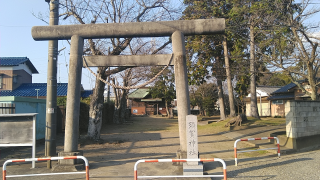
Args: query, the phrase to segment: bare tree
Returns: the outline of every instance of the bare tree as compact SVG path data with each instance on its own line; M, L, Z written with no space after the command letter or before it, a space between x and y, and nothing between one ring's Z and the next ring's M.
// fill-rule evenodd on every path
M124 0L108 0L110 1L102 0L93 1L71 0L67 0L61 1L60 6L62 14L59 16L64 20L69 20L69 23L77 24L102 23L117 23L130 22L153 21L165 19L171 19L175 18L174 9L170 7L170 2L166 0L138 0L134 1ZM133 38L113 38L111 39L102 39L96 40L88 39L85 44L84 53L86 55L119 55L125 53L125 50L129 45ZM96 78L95 87L91 99L89 117L88 137L94 139L99 139L102 119L103 95L105 83ZM106 72L107 67L98 67L97 76L101 77L104 81L110 75L120 72L129 68L130 67L118 67ZM130 69L126 73L130 74Z
M291 0L284 6L280 6L275 10L282 13L286 12L285 16L277 24L273 24L269 34L273 39L270 44L265 44L270 47L271 54L261 53L267 63L274 69L279 69L283 71L288 75L292 82L296 84L301 90L313 100L318 100L318 87L320 84L319 78L316 77L319 75L320 60L319 55L319 49L318 45L320 38L315 37L315 30L320 30L314 28L319 26L319 22L307 23L308 19L320 12L320 7L314 6L311 0L306 0L296 5L293 0Z

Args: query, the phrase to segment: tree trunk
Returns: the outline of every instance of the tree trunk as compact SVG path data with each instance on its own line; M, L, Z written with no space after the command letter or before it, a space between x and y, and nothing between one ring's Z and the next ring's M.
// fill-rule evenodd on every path
M118 92L116 88L114 87L113 86L113 91L115 95L115 98L114 103L115 107L118 107L119 105L118 97L118 93L116 92ZM115 84L115 78L113 78L112 81L113 84Z
M245 114L245 105L246 107L245 103L242 103L242 107L241 105L242 109L242 114Z
M311 90L311 96L310 96L312 101L318 100L318 96L317 93L318 89L316 85L315 77L313 68L314 68L312 63L310 62L307 63L308 76L308 80ZM316 55L312 54L312 57L316 57ZM313 60L312 62L314 62Z
M168 108L168 104L166 100L165 102L166 112L168 117L170 117L169 109Z
M126 117L125 114L126 116L127 102L127 92L128 90L123 89L123 91L120 103L119 112L119 123L122 124L126 121Z
M116 124L120 124L120 120L118 119L120 119L119 114L119 108L117 107L115 107L114 112L113 119L113 123Z
M105 84L97 78L95 84L95 88L91 97L89 115L89 120L88 131L87 136L92 139L99 139L100 137L100 133L102 122L102 113L104 98L103 94L104 90ZM102 79L106 79L105 72L106 67L99 67L98 70L98 74Z
M231 76L229 60L227 44L227 38L224 34L223 46L224 50L225 63L226 71L227 81L228 91L229 99L230 113L230 117L234 117L236 115L235 110L234 98L233 93L232 80Z
M173 108L171 107L170 109L169 118L172 119L174 118L173 113Z
M221 79L217 79L218 89L219 107L220 105L220 119L224 120L226 118L225 114L225 110L224 99L223 94L222 83Z
M254 33L254 29L253 25L250 25L250 74L251 72L250 81L250 93L251 95L250 112L251 110L250 115L253 117L260 119L258 111L257 103L256 88L256 81L255 62L255 56Z
M117 90L114 86L113 89L113 91L115 95L115 104L114 104L115 106L113 118L113 123L116 124L120 124L119 117L119 106L118 95ZM115 80L113 77L112 82L113 80L113 84L115 84Z
M318 97L316 92L317 92L315 87L312 88L311 97L312 102L313 101L318 100Z

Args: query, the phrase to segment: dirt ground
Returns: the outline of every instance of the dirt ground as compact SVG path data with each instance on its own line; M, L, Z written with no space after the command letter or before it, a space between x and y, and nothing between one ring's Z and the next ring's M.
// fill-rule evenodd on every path
M176 153L179 148L178 119L170 119L154 116L152 117L132 117L126 124L120 125L107 125L102 128L101 135L101 140L93 142L84 139L85 134L80 136L79 145L79 150L83 151L85 157L89 160L90 168L90 179L133 179L133 169L136 161L142 159L172 159L176 157ZM233 147L234 141L222 135L220 131L213 128L201 128L199 125L198 135L200 158L220 158L226 161L227 165L234 165ZM182 175L182 168L171 163L141 163L138 167L138 176L149 175ZM31 169L31 163L11 164L7 167L7 175L19 174L42 173L48 173L52 171L46 168L46 162L36 162L36 169ZM31 148L21 148L12 148L0 149L0 161L1 167L5 160L10 159L31 158ZM53 176L23 177L22 179L84 179L85 175L65 175ZM209 174L222 174L222 168L220 162L209 162L205 164L205 172ZM267 152L259 153L243 154L239 154L237 158L247 157L274 156L274 154ZM57 152L63 151L63 143L64 137L62 133L57 136ZM37 157L44 157L44 143L37 144ZM238 148L251 148L244 144L240 144ZM9 178L12 179L20 179L22 178Z

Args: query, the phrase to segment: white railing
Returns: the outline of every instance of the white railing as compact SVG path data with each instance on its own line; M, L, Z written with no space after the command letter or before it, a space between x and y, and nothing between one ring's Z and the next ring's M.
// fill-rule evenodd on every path
M276 137L263 137L259 138L255 138L241 139L237 139L234 144L234 151L235 161L235 165L236 167L238 163L237 158L237 153L246 152L258 151L267 150L274 149L278 149L278 156L280 159L280 150L279 139ZM267 140L269 139L276 139L277 141L277 147L273 148L259 149L255 150L251 150L237 151L237 143L241 141L245 141L258 140Z
M57 175L76 174L86 174L86 180L89 180L89 164L87 159L83 156L69 156L65 157L55 157L41 158L37 158L19 159L11 159L4 162L3 167L3 180L6 180L7 177L17 177L36 176L44 176ZM85 163L86 171L84 172L71 172L53 173L36 174L32 174L14 175L7 175L6 172L6 167L8 163L17 162L28 162L28 161L32 162L39 161L58 160L67 160L70 159L83 159Z

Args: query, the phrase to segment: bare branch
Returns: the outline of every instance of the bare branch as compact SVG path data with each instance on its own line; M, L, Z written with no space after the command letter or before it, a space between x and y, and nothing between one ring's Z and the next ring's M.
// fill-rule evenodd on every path
M45 20L44 19L42 13L38 13L38 15L34 15L36 14L32 11L32 15L36 18L44 22L49 25L49 22Z

